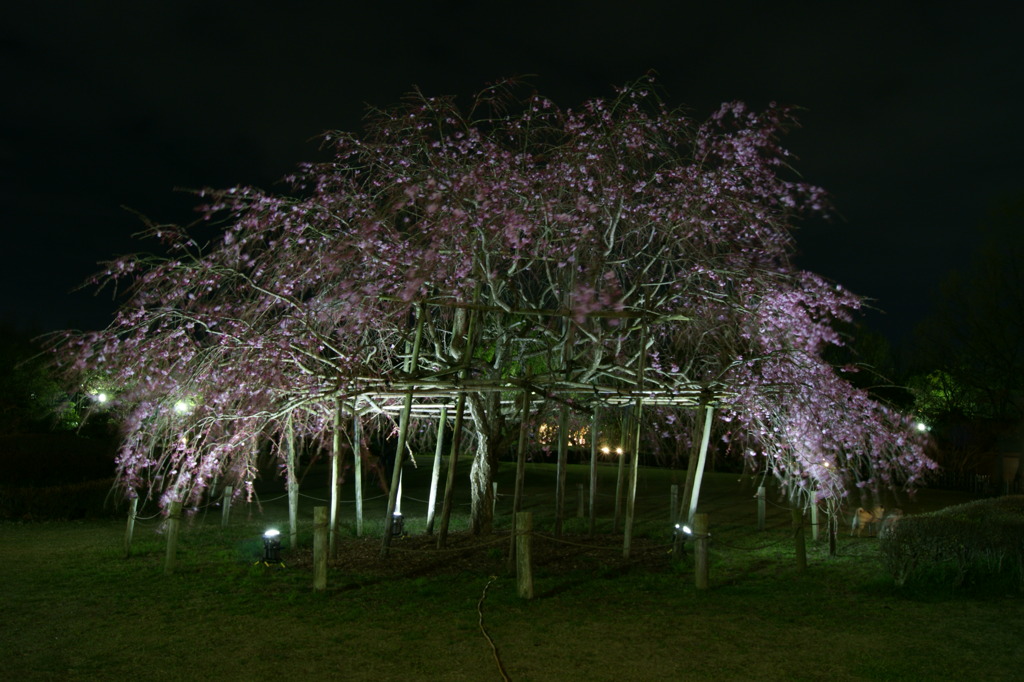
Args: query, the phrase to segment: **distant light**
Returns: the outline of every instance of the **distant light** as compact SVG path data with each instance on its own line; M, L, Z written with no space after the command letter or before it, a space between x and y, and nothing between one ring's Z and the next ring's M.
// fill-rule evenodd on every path
M601 453L606 455L610 454L611 450L609 446L606 445L601 448Z
M624 450L621 446L616 448L616 454L620 455L624 454Z
M96 395L96 401L102 404L107 402L109 398L108 397L106 393L101 392L97 394Z
M188 413L190 408L188 402L180 400L174 404L173 409L177 414L184 414Z
M922 421L917 421L916 426L917 430L921 432L926 432L930 430L928 425Z

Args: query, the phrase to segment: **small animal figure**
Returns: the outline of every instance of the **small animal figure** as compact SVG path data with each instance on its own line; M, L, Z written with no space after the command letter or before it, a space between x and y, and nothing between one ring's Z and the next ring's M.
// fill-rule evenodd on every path
M877 526L882 520L885 514L885 509L881 506L877 506L870 511L863 508L858 508L853 516L851 532L851 536L855 533L860 538L866 527L869 531L874 530L877 535Z

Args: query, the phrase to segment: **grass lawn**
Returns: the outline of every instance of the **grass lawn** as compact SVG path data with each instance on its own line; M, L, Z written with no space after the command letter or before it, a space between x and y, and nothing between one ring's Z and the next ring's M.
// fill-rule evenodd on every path
M700 506L712 519L711 590L699 591L693 586L692 561L674 565L669 558L669 487L682 473L644 468L638 488L636 549L629 561L622 558L621 537L610 532L614 467L601 468L598 535L588 538L585 520L576 518L576 483L587 479L584 466L569 471L566 534L560 542L541 536L534 601L518 599L514 578L504 571L510 499L500 496L494 540L466 538L462 497L450 547L440 551L420 536L428 479L424 468L409 473L404 484L408 539L397 540L388 559L377 559L378 538L354 538L351 503L345 508L338 560L331 565L326 593L314 593L308 559L313 506L324 503L321 471L314 470L304 484L299 548L284 550L285 569L254 566L265 526L285 520L283 501L265 491L261 507L236 505L231 525L221 529L219 510L201 511L182 527L177 572L164 576L164 539L157 519L139 519L131 559L122 558L123 520L0 525L0 580L5 588L0 633L4 680L260 680L283 679L393 680L502 680L500 665L511 680L1011 680L1024 678L1024 597L1001 585L974 585L958 592L935 584L898 590L882 569L875 538L839 535L839 556L829 560L824 544L809 541L809 569L798 574L792 556L788 509L770 504L767 531L757 532L754 491L734 474L709 475ZM530 466L526 501L542 534L550 537L553 471L546 465ZM965 496L925 490L912 502L899 502L907 514L965 501ZM379 527L383 499L367 501L367 534ZM499 492L511 490L511 470L499 476Z

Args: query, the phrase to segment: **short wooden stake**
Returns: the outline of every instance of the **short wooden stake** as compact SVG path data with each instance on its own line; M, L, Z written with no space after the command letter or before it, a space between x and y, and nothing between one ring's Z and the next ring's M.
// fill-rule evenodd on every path
M126 531L124 541L124 557L127 558L131 556L131 546L133 538L135 519L136 521L138 498L134 497L129 500L129 507Z
M764 486L759 486L757 490L757 502L758 506L757 515L757 527L759 531L764 531L766 528L766 494Z
M532 599L534 595L531 558L531 536L533 524L531 512L518 512L515 516L516 548L516 565L518 596L525 599Z
M314 511L314 545L313 550L314 572L313 590L322 591L326 590L327 570L327 560L329 548L328 539L328 506L315 506Z
M695 556L695 585L697 589L708 589L709 585L709 517L707 513L694 513Z
M165 563L165 574L169 575L174 572L176 565L176 552L182 505L180 501L170 502L167 524L167 539Z
M233 493L233 486L224 486L224 489L222 499L222 527L227 527L229 523L231 505Z
M492 482L492 523L494 517L496 513L496 508L498 496L498 482Z
M577 518L584 518L585 501L584 490L584 485L581 483L577 483L577 494L578 498L577 511Z

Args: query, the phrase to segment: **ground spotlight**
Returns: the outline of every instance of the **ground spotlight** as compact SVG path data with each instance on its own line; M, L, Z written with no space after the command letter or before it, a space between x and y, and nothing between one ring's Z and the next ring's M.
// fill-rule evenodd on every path
M263 562L267 564L275 563L277 564L281 563L280 552L281 546L280 535L280 531L275 529L269 529L263 534L264 550Z

